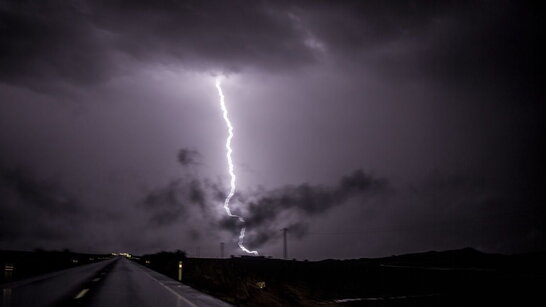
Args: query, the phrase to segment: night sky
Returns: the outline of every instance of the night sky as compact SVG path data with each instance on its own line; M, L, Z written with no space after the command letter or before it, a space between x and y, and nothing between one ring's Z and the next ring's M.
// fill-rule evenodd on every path
M373 257L412 252L472 247L485 252L519 253L546 249L545 172L546 165L544 92L546 15L543 8L524 1L146 1L0 1L0 249L68 249L85 252L125 251L139 253L181 249L191 256L219 257L219 242L226 242L226 254L241 254L236 245L240 225L221 208L230 183L224 148L227 135L214 82L217 76L224 76L222 85L235 131L233 155L239 186L231 207L247 219L247 245L267 256L282 257L282 228L288 228L289 258L308 259Z

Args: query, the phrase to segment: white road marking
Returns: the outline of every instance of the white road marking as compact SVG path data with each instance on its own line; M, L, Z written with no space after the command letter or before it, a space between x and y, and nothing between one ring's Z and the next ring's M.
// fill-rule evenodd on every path
M82 290L73 298L75 299L79 299L83 297L89 290L89 288L86 288Z
M98 278L93 279L92 282L96 282L100 281L100 278L96 277Z
M413 295L389 296L379 297L373 297L357 298L335 299L334 302L339 303L353 302L360 301L370 301L391 300L399 300L417 298L424 298L429 297L438 296L441 294L431 293L433 294Z

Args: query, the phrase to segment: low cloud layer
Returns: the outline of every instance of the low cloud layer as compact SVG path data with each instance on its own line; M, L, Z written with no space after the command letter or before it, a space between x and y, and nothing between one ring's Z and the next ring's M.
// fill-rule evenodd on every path
M366 198L387 190L388 184L386 180L377 178L360 170L356 170L350 174L341 178L336 185L330 186L303 184L295 186L288 186L269 191L263 190L249 193L244 191L238 192L230 205L234 213L244 217L247 230L247 244L253 248L261 248L272 239L276 239L276 235L281 228L289 228L291 232L299 237L305 235L307 227L315 218L327 214L332 208L342 206L352 198L356 198L364 203ZM226 230L236 238L242 226L238 219L227 216L221 207L225 196L222 187L207 180L201 180L189 176L169 182L167 186L153 190L137 206L145 211L151 227L156 228L169 227L176 223L183 224L190 223L202 216L207 223L202 227L214 227L220 230Z
M359 170L344 176L334 185L316 185L307 183L282 187L270 190L239 191L232 200L231 206L234 213L245 217L247 230L245 244L252 249L268 249L278 243L282 229L287 227L292 244L300 245L313 240L316 235L342 235L338 238L341 245L331 241L324 241L324 250L343 250L345 245L352 245L346 240L357 233L363 238L358 240L368 252L383 255L396 248L405 252L430 249L432 245L444 250L471 246L486 251L538 250L544 237L542 217L546 215L543 207L544 195L536 186L526 186L513 180L432 172L423 180L407 186L394 186L386 180ZM195 232L194 239L198 239L201 233L212 230L229 232L234 247L242 224L235 218L228 217L221 207L225 196L223 186L192 178L173 181L165 187L151 192L145 199L143 208L152 228L158 229L175 225L193 225L188 228ZM331 215L339 217L341 211L361 218L356 225L353 216L342 216L346 221L344 225L337 225L338 232L318 227ZM199 220L200 226L195 227L195 220Z
M516 179L432 173L424 180L409 186L394 186L387 180L357 169L342 177L334 185L320 185L307 183L268 190L261 188L251 191L239 191L232 200L231 206L234 213L244 216L247 228L246 245L254 249L269 250L279 242L281 229L288 228L291 244L302 245L316 237L317 226L331 215L338 216L341 211L361 218L356 225L351 216L346 216L345 225L337 225L342 231L338 244L332 241L324 241L322 249L343 251L344 245L351 245L342 229L368 233L358 241L366 245L367 252L382 255L395 248L404 251L425 250L435 246L440 250L470 246L486 251L539 250L544 237L543 229L545 212L542 205L544 194L538 184L525 184ZM7 245L58 248L81 246L73 242L93 242L92 233L100 233L105 225L130 225L130 233L112 234L110 239L128 244L137 250L148 251L177 246L182 249L192 246L217 242L228 239L228 247L237 254L236 239L242 225L237 219L228 217L222 207L226 189L219 183L196 177L190 172L146 193L133 207L138 214L107 216L105 212L91 211L85 202L72 196L54 181L41 179L23 168L2 167L0 174L0 199L3 205L0 221L0 244ZM182 238L183 245L175 245L166 238L167 233ZM334 234L331 229L319 227L319 234Z
M377 178L360 170L356 170L348 175L342 177L336 185L328 186L305 184L284 187L270 191L258 192L250 197L243 205L242 214L245 218L249 233L248 244L254 248L261 247L273 238L278 238L278 231L282 228L287 228L297 237L302 237L305 233L308 226L314 218L327 214L334 207L342 206L352 198L357 198L361 202L365 202L365 198L386 190L388 186L387 180ZM238 233L238 226L232 218L224 217L220 223L221 227L234 233Z

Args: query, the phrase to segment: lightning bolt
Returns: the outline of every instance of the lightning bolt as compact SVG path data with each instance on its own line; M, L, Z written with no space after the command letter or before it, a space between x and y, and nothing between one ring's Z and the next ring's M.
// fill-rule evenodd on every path
M238 243L240 249L249 254L258 255L258 251L252 251L246 248L243 243L245 235L246 228L244 225L245 221L244 218L238 215L232 214L229 204L231 199L234 195L236 188L236 176L234 166L232 159L232 154L233 150L231 146L231 142L233 138L234 134L234 129L230 120L229 117L228 111L225 104L225 97L222 90L221 85L221 78L217 77L215 83L220 99L220 106L223 113L223 117L227 127L228 135L225 146L226 150L226 156L228 164L228 168L230 176L230 189L223 206L227 214L231 217L237 218L243 225L240 232Z

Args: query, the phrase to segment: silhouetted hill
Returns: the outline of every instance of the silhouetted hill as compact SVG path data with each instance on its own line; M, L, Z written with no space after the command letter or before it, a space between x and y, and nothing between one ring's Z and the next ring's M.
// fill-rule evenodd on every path
M529 271L537 272L540 271L544 272L546 268L543 261L546 256L546 252L537 252L524 254L508 255L484 253L472 248L464 248L464 249L444 251L432 251L420 253L415 253L375 259L377 261L386 264L404 266L402 265L435 268L447 268L495 270L506 270Z
M239 306L361 306L449 306L523 305L536 301L546 301L541 296L540 286L546 283L546 272L543 262L545 252L519 255L503 255L483 253L470 248L439 252L435 251L369 259L306 261L271 259L260 257L240 257L225 259L186 258L171 254L169 261L150 260L152 256L142 257L141 261L152 268L176 279L178 275L178 262L183 261L183 282L202 291L207 292Z

